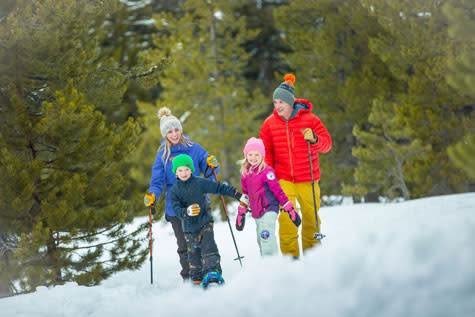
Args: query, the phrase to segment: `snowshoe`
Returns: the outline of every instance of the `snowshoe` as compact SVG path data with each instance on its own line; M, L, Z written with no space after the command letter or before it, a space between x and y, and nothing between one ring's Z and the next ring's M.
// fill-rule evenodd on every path
M205 289L209 287L208 286L213 284L216 285L220 285L224 283L224 280L221 274L217 272L208 272L204 277L201 283L201 284Z

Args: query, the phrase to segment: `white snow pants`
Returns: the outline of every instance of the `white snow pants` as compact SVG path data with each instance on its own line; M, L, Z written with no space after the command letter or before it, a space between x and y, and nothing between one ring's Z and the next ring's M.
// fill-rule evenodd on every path
M271 211L267 211L261 218L255 219L256 223L257 240L260 250L261 256L269 256L276 255L278 251L276 238L275 231L277 216L278 216L277 212Z

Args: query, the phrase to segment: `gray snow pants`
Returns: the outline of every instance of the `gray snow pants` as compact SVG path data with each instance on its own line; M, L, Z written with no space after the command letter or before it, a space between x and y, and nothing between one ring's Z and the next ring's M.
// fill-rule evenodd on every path
M276 236L275 231L277 217L277 213L273 211L268 211L262 215L261 218L255 219L256 223L257 244L259 245L261 256L272 256L278 253Z

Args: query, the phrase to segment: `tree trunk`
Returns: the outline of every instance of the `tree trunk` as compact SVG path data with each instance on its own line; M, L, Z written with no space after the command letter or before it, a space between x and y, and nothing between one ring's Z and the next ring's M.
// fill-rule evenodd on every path
M3 272L0 276L0 298L11 296L14 294L10 286L10 279L7 273L8 271L8 255L11 251L11 247L9 242L8 235L4 233L0 233L0 261L3 267Z
M217 97L219 94L219 81L218 58L218 47L216 35L216 26L214 14L214 8L211 4L209 7L211 20L210 27L210 39L213 57L214 59L213 75L214 77L214 86L216 99L215 102L219 109L218 112L219 121L218 122L219 131L223 132L225 129L225 111L223 103L221 99ZM220 158L218 158L220 163L220 180L223 181L229 182L229 166L230 166L229 162L228 151L226 150L226 146L219 151ZM223 133L220 134L221 144L224 145L225 141L223 137Z

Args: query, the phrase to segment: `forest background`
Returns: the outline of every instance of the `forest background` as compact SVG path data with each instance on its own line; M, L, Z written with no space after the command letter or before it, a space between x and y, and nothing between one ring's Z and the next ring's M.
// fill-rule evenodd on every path
M182 121L184 132L218 158L221 167L220 180L239 187L239 162L244 144L249 137L258 135L263 120L272 113L272 93L288 71L296 74L296 97L311 100L314 114L320 117L332 136L333 146L330 152L320 156L322 203L337 204L343 196L352 196L355 202L415 198L474 191L475 165L474 109L475 95L475 10L472 0L312 0L275 1L173 0L163 1L141 0L4 0L0 7L0 297L34 291L38 285L56 285L71 281L84 285L96 285L116 271L139 268L147 257L146 224L131 233L126 226L135 216L146 214L142 200L148 186L151 168L161 139L157 110L166 105ZM160 202L155 220L164 213Z

